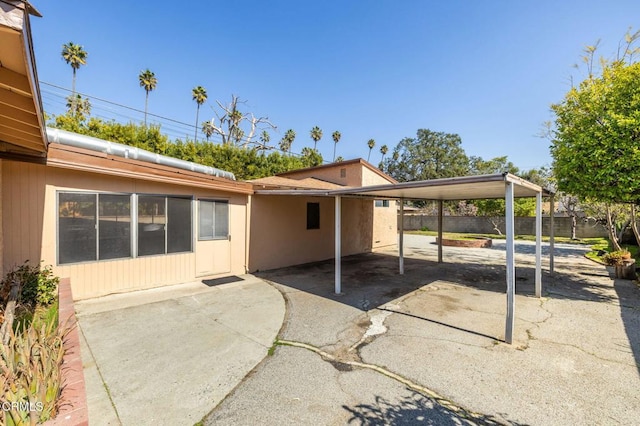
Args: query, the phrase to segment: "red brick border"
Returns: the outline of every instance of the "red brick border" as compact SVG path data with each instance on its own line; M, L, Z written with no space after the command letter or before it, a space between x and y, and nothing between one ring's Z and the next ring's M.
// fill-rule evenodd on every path
M70 279L66 278L60 280L58 288L59 300L59 323L64 326L71 327L64 342L64 354L62 368L63 385L61 393L60 409L56 418L45 423L49 426L68 425L88 425L88 415L86 397L86 390L80 348L80 341L70 283Z
M442 238L442 246L462 247L479 248L488 248L492 247L492 239L488 238L461 239L450 239ZM438 238L436 238L436 243L438 242Z

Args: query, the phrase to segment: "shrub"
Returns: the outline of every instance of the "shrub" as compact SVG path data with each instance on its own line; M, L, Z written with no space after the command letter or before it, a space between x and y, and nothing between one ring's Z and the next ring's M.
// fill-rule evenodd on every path
M64 352L63 344L68 328L58 327L57 321L46 324L37 325L33 323L21 332L12 334L7 345L0 343L0 400L6 403L10 410L0 410L0 424L13 425L33 424L43 422L54 417L58 411L58 401L61 389L61 366Z
M12 282L18 282L20 286L20 302L31 307L40 306L47 306L54 302L56 298L56 289L60 279L52 274L51 266L47 266L41 267L40 265L32 266L27 261L22 265L18 266L8 273L1 284L3 299L8 292Z
M424 225L421 229L422 232L425 232L429 231L428 227L425 226Z
M625 250L615 251L606 254L602 256L602 260L608 265L619 265L623 264L625 260L630 259L631 256L629 251Z

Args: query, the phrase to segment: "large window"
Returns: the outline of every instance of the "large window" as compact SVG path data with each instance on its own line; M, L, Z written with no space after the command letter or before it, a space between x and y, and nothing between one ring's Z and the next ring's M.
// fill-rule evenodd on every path
M124 258L131 256L131 228L130 195L74 193L60 193L58 199L58 259L60 264L107 259Z
M199 206L198 210L199 214L198 236L199 240L227 239L229 234L229 214L228 201L220 200L199 200L198 204Z
M132 214L132 195L60 192L58 196L58 263L62 264L133 257L132 249L136 243L138 256L192 251L192 214L191 199L182 197L142 195L137 196L137 215ZM138 240L132 239L132 229L137 229Z
M191 199L175 197L139 195L138 200L138 255L141 256L192 251Z

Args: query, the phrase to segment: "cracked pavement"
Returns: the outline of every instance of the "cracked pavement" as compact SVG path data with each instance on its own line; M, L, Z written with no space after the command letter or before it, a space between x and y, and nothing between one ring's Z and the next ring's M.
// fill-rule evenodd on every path
M640 290L634 282L611 279L607 269L584 258L581 246L556 245L556 274L543 273L543 298L534 298L532 243L516 242L516 319L514 345L503 344L506 298L504 291L504 245L496 241L493 249L444 248L444 264L435 263L437 252L432 238L406 235L405 276L397 275L397 253L390 251L350 257L343 259L343 295L333 295L333 263L329 261L258 274L285 295L288 310L274 355L266 358L237 388L206 417L205 424L376 424L635 424L640 416Z

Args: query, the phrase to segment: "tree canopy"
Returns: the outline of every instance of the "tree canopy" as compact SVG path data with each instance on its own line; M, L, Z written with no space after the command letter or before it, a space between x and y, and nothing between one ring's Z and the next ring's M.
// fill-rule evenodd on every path
M559 190L590 200L612 203L617 202L640 202L640 113L640 63L627 63L622 59L609 63L603 62L601 74L597 76L591 75L567 93L560 103L551 106L556 116L551 152L554 159L553 167Z
M469 169L469 160L461 145L461 139L459 135L433 131L426 129L418 129L416 138L403 138L395 148L391 157L383 162L383 170L392 177L401 182L416 180L422 180L461 176L466 175Z

